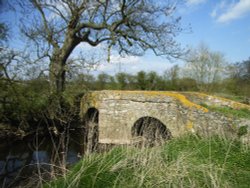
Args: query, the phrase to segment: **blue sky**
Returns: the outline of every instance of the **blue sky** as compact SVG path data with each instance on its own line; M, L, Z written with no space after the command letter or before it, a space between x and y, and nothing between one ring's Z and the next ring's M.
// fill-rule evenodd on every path
M227 61L231 63L237 62L248 59L250 55L250 0L185 0L185 2L179 5L177 10L179 15L182 17L182 27L186 28L190 25L192 31L188 30L180 34L176 39L184 47L197 47L200 43L204 43L213 51L219 51L224 54ZM166 59L154 56L151 52L147 52L143 57L131 57L121 58L115 53L112 54L111 63L103 62L101 64L96 71L91 71L92 73L97 74L101 72L105 72L110 74L114 74L120 71L131 73L135 73L141 70L148 71L155 71L161 74L170 67L181 62L180 61L170 62ZM13 46L17 46L21 44L20 39L14 38L12 41ZM15 20L10 21L15 25ZM85 47L79 49L90 49Z
M184 28L188 28L190 23L191 30L186 30L177 37L178 42L184 47L197 47L199 44L204 43L213 51L219 51L224 55L227 62L232 63L239 62L248 59L250 56L250 0L186 0L184 4L180 5L178 9L178 13L182 18L182 25ZM118 60L117 56L110 64L102 64L99 68L98 72L106 72L110 74L118 73L119 69L119 61L121 64L121 70L125 72L134 73L140 70L149 71L155 71L161 74L170 67L176 64L181 64L181 61L171 62L161 57L155 57L152 53L148 52L142 57L128 58L121 58Z
M195 46L201 42L206 43L212 50L221 51L225 55L228 60L232 62L239 61L246 59L250 56L250 52L249 48L250 42L250 0L242 0L238 1L224 0L219 1L213 0L190 0L190 2L197 2L185 6L189 7L188 11L183 11L182 15L183 23L190 22L192 27L193 32L190 34L183 34L179 37L182 44L185 44Z

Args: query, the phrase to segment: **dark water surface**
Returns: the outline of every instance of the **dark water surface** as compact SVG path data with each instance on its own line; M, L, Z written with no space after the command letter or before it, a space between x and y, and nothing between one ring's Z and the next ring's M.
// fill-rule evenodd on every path
M63 141L49 134L42 136L33 136L29 138L11 143L0 143L0 187L4 188L7 187L14 187L24 183L28 179L32 179L32 177L38 177L39 173L45 174L45 172L50 173L52 165L51 165L55 160L55 156L59 156L62 153L58 147ZM64 139L65 146L66 162L67 166L71 165L75 163L82 158L84 150L84 134L82 129L76 129L78 130L72 131L68 134L69 136Z

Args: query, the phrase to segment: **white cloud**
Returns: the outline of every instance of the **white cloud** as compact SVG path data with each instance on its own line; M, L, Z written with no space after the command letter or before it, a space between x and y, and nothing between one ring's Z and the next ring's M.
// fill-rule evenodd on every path
M111 55L110 59L111 63L117 64L121 63L122 64L131 64L138 63L140 58L137 56L131 56L121 57L121 56L117 54L118 55Z
M198 10L199 9L201 4L204 4L208 1L206 0L185 0L183 6L179 6L178 11L178 13L184 17L187 15L189 15Z
M218 4L216 6L212 11L211 13L211 17L215 18L216 17L217 17L219 11L225 8L227 4L225 0L222 1Z
M140 57L134 56L130 56L122 57L117 54L113 55L111 55L109 64L108 62L104 60L97 68L97 71L100 72L105 72L110 74L114 74L119 72L120 71L126 71L125 68L129 67L133 69L136 66L141 62Z
M190 5L196 5L201 4L207 1L205 0L186 0L187 4Z
M213 11L212 10L211 16L216 18L216 21L220 23L227 23L233 20L239 19L240 18L244 16L248 13L250 13L250 0L240 0L237 2L233 1L233 3L226 3L224 2L223 6L217 5ZM220 10L220 14L218 13Z
M128 56L124 58L118 57L118 55L111 56L111 61L110 63L104 62L98 66L96 70L91 72L95 75L96 75L103 72L112 75L114 75L119 72L125 72L131 74L135 74L140 71L142 70L146 72L154 71L158 73L160 75L167 69L175 65L171 63L167 60L161 57L156 57L151 55L147 55L142 57L130 56Z

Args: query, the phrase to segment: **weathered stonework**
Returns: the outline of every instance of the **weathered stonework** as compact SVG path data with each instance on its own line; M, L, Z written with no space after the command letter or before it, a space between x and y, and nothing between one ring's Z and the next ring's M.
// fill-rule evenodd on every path
M99 112L99 143L128 144L133 142L131 131L133 126L138 119L144 117L152 117L161 121L170 131L173 137L181 135L187 132L196 132L202 134L211 134L215 132L218 133L227 134L234 131L235 120L220 115L214 112L210 112L205 108L195 103L188 100L184 94L176 92L150 91L96 91L88 94L83 97L81 105L81 112L82 118L89 108L96 108ZM246 105L246 107L250 109L250 107ZM195 96L196 92L192 95ZM189 98L191 94L189 93Z

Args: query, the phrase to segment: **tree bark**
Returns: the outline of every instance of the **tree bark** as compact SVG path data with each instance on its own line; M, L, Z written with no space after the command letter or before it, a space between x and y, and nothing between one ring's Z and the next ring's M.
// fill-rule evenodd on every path
M51 59L50 66L50 89L52 94L55 94L60 96L65 90L66 71L66 67L67 61L70 55L74 49L81 41L80 42L76 36L75 38L74 32L69 30L68 30L65 41L61 48L58 48L54 49L54 52Z
M50 88L51 94L59 95L63 93L65 89L65 62L64 62L59 58L54 58L50 63Z

